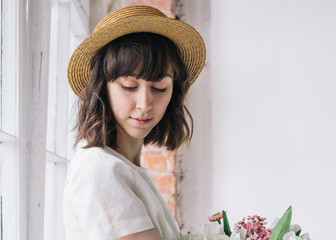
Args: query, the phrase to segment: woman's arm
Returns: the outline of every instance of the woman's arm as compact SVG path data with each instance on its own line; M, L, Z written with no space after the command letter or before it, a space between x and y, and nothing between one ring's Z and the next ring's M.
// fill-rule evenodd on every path
M148 230L136 233L129 235L116 239L117 240L163 240L159 234L156 229L153 228Z

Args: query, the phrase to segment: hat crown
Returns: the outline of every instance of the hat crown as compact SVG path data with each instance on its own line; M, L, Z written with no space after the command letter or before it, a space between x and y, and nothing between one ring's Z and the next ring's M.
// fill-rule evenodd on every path
M149 6L139 5L132 5L134 6L125 7L110 13L99 22L93 33L88 36L77 46L70 59L68 67L68 80L71 87L75 94L80 97L81 93L88 83L91 71L91 63L92 59L99 49L100 49L108 43L120 37L131 33L144 32L159 34L168 38L176 44L180 52L182 60L186 66L190 74L186 81L189 86L194 82L199 75L205 63L206 51L204 42L200 34L191 26L179 20L168 17L158 9Z
M152 16L167 17L166 15L159 10L155 8L149 6L141 5L132 5L134 6L130 6L122 8L112 12L104 17L97 25L94 30L94 32L101 28L114 22L120 19L126 18L129 17L142 15L147 16Z

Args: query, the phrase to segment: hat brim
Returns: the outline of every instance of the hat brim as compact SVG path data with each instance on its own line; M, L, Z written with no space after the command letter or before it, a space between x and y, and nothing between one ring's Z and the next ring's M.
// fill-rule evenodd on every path
M87 84L89 78L90 72L91 59L99 49L111 41L124 35L137 32L149 32L162 35L173 41L178 47L181 53L181 57L187 68L190 74L187 80L189 82L189 86L194 82L199 75L205 63L206 54L205 45L201 36L195 29L188 24L178 20L166 17L137 15L119 19L96 30L86 38L83 41L75 50L70 59L68 67L68 80L71 88L78 97Z

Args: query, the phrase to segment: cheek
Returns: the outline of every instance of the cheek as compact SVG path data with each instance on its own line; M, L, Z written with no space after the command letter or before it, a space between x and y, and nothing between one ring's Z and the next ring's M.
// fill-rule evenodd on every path
M155 106L156 109L159 114L160 112L161 117L163 116L171 99L171 94L166 94L168 95L162 96L159 98L154 100Z
M126 109L130 108L131 102L131 98L126 96L119 91L114 91L112 90L109 95L110 104L112 108L113 112L123 112L123 110L128 110Z

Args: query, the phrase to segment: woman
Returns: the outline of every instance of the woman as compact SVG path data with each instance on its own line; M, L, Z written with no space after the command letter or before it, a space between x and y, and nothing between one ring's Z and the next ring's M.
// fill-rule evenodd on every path
M71 240L139 239L154 240L168 240L179 239L179 230L171 211L155 186L147 170L140 166L140 156L142 145L155 144L173 151L192 137L192 128L187 121L192 119L184 104L184 98L190 86L195 80L204 66L205 56L205 49L203 41L197 31L187 24L167 17L157 9L146 6L131 6L112 12L100 21L93 33L82 42L74 52L69 62L68 73L69 82L74 92L79 98L79 110L76 127L77 133L76 144L78 148L69 166L64 195L64 216L66 239Z

